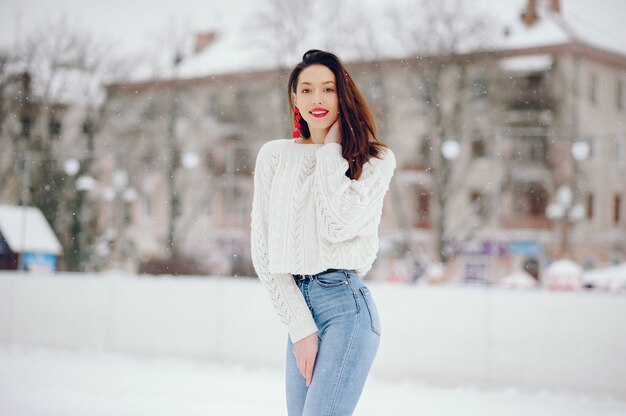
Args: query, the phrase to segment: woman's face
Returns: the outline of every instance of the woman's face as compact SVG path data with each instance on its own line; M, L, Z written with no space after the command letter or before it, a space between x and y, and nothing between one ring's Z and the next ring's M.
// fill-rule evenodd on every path
M318 64L306 67L300 74L298 78L294 101L299 110L303 118L308 124L309 128L313 135L314 130L328 130L333 123L337 120L339 108L335 74L328 67Z

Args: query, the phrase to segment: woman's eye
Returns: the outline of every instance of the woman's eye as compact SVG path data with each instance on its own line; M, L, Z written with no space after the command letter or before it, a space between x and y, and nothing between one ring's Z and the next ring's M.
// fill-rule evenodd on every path
M332 88L328 88L324 91L329 92L334 92L334 89Z
M302 88L301 93L307 93L311 90L307 89L303 89Z

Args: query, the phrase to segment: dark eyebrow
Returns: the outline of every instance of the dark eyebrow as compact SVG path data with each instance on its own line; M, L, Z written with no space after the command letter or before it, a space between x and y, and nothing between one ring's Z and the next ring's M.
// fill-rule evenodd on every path
M322 83L325 84L331 83L335 84L335 82L333 81L326 81ZM300 85L305 85L303 84L310 85L312 84L308 82L301 82Z

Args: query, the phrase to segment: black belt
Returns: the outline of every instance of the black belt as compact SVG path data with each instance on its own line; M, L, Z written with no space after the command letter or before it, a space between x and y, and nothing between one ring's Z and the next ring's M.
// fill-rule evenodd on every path
M313 276L317 276L328 273L346 270L346 272L355 274L357 271L352 269L348 270L349 269L334 269L332 268L313 275L303 274L305 275L299 274L293 274L293 278L298 282L302 280L312 278Z

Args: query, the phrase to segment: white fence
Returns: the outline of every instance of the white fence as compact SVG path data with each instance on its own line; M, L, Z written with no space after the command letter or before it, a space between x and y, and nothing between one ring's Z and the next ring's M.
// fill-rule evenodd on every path
M382 332L381 345L373 370L378 376L405 377L428 382L493 386L513 386L532 389L562 389L626 396L626 296L609 293L521 291L474 287L414 287L379 284L369 284L381 315ZM144 277L67 274L40 276L0 273L0 344L95 350L154 355L164 354L258 365L283 366L287 337L257 279Z

